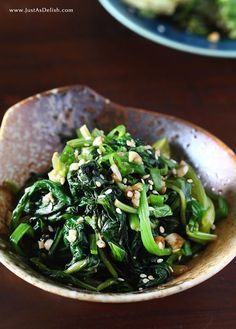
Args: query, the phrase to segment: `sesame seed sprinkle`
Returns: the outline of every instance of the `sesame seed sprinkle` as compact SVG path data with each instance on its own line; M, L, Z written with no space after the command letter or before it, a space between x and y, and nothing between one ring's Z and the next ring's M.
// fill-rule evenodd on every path
M170 271L173 272L175 271L173 269L170 265L169 267Z
M159 229L160 233L164 233L165 231L164 227L162 226L160 226Z
M122 278L118 278L118 281L122 282L126 281Z
M122 214L122 212L120 208L116 208L116 212L119 214Z
M157 261L157 263L162 263L164 260L161 258L160 257Z
M112 189L109 189L105 191L105 192L103 193L107 195L112 193Z
M54 231L52 227L52 226L49 225L48 228L49 232L53 232Z
M154 280L154 277L151 275L149 275L148 278L150 280Z
M144 284L148 283L149 281L149 279L147 278L145 278L142 280Z
M142 273L141 275L140 273L140 278L146 278L148 276L146 274Z
M123 181L124 184L128 183L127 182L127 178L124 178Z
M154 185L154 182L152 180L148 180L148 182L150 185Z
M159 241L158 246L160 249L164 249L164 246L162 242L160 242Z
M101 182L97 181L95 183L97 187L101 187Z

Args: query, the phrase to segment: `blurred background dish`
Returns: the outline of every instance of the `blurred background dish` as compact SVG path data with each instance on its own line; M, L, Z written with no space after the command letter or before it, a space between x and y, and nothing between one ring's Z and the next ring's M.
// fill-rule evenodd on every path
M127 5L126 3L119 0L99 0L103 6L111 15L128 28L140 35L148 39L160 44L183 51L189 52L201 55L220 57L229 57L236 58L236 40L230 39L225 37L219 40L218 32L213 32L208 37L190 33L183 30L179 29L177 25L172 23L171 20L165 19L161 17L150 18L150 16L140 14L140 11ZM173 7L169 13L169 14L173 12L175 8ZM125 0L130 3L130 1Z

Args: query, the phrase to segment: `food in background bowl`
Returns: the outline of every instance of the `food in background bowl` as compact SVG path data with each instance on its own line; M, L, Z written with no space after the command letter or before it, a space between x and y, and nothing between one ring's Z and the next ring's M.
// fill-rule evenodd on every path
M175 0L176 1L168 0L121 0L129 5L137 9L141 15L152 18L159 16L166 17L166 19L170 20L182 29L188 32L200 35L207 36L209 41L216 42L222 37L226 37L230 39L236 39L236 0Z
M85 290L111 292L125 292L141 290L165 283L188 270L188 261L204 248L206 244L216 239L217 235L213 232L215 228L215 221L228 216L228 207L223 197L206 193L201 181L191 166L184 161L177 162L171 158L169 142L164 137L150 146L128 133L124 125L118 126L105 135L103 131L95 128L91 133L85 125L76 131L78 137L68 141L61 154L54 153L52 160L53 169L44 177L38 177L20 192L21 196L12 215L10 240L14 249L20 254L36 269L50 278Z

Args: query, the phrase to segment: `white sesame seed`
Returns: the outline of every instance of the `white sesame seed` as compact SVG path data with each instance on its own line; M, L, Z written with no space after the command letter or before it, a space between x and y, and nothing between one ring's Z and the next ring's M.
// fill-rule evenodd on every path
M117 280L121 282L122 282L126 281L122 278L118 278Z
M122 214L122 212L120 208L116 208L116 212L119 214Z
M106 245L105 241L101 240L103 239L98 239L100 240L97 240L96 245L101 249L106 247Z
M154 182L152 180L148 180L148 182L150 185L154 185Z
M170 271L173 272L175 271L173 269L170 265L169 267Z
M149 279L147 278L145 278L142 280L144 284L148 283L149 281Z
M84 218L82 216L78 218L76 222L77 224L81 224L84 220Z
M69 168L70 171L77 171L78 170L80 166L79 163L72 163Z
M199 256L197 253L193 255L193 258L195 258Z
M49 225L48 228L49 232L53 232L54 231L52 227L52 226Z
M133 259L137 259L137 257L135 256L133 256Z
M160 194L155 190L154 189L152 193L155 194Z
M164 233L165 231L164 227L162 226L160 226L159 229L160 233Z
M53 240L51 239L49 239L45 241L44 246L45 249L48 250L50 249L53 243Z
M141 178L146 179L150 177L150 175L148 174L146 175L145 175Z
M212 223L211 229L214 230L216 229L216 226L213 224Z
M134 140L127 140L126 143L127 146L131 147L135 147L136 145Z
M103 193L107 195L112 193L112 189L109 189L105 191L105 192Z
M126 184L128 180L126 179L128 178L124 178L123 181L124 184Z
M132 191L128 191L127 193L127 197L132 198L133 196L133 192Z
M39 239L38 244L39 249L44 249L44 241L40 240Z
M103 179L105 179L104 175L100 174L100 177Z
M159 262L159 264L163 262L164 260L161 258L160 257L157 261L158 264Z
M164 249L164 246L162 242L158 242L158 246L160 249Z
M191 179L187 179L188 184L189 183L193 183L193 180Z
M102 194L98 196L99 200L101 197L101 199L105 198L105 195Z
M182 256L181 254L178 258L179 262L181 260Z
M97 181L95 183L97 187L101 187L101 182Z
M68 235L66 237L69 242L75 242L77 238L77 231L75 229L71 229L68 231Z
M149 189L152 190L153 190L153 186L151 185L149 185Z
M103 152L99 149L97 149L97 153L101 155L102 153Z
M141 275L140 273L140 278L146 278L148 276L146 274L142 273Z
M141 181L144 185L145 183L144 179L141 179Z
M151 275L149 275L148 278L150 280L154 280L154 277Z
M144 289L141 287L137 290L142 291Z

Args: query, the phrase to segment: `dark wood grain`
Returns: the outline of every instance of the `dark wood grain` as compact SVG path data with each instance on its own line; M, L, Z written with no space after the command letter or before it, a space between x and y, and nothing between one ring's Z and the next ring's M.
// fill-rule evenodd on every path
M119 103L146 108L175 115L190 120L214 133L231 147L236 149L235 125L236 119L236 60L205 58L179 52L154 44L137 36L120 25L102 9L96 0L49 0L2 0L0 6L0 111L1 117L8 108L16 102L32 94L58 86L78 83L90 86L102 94ZM30 329L85 328L96 329L100 328L191 329L221 329L236 328L236 287L235 280L236 270L235 263L231 263L227 268L203 284L183 293L160 300L142 303L125 305L92 304L70 300L48 294L29 285L16 277L4 268L0 266L0 329ZM30 7L45 7L74 8L74 14L10 14L7 8Z

